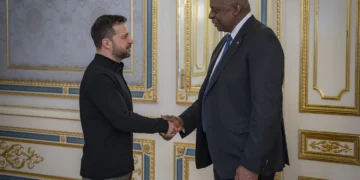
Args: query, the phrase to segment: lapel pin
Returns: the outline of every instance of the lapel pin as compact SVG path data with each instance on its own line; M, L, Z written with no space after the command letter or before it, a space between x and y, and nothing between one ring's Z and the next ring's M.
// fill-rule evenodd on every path
M237 41L236 44L239 44L239 41Z

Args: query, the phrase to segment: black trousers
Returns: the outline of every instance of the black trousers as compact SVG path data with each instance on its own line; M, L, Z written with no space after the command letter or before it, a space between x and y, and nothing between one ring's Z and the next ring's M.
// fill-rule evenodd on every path
M265 176L261 175L260 174L258 180L274 180L275 178L275 172L274 174ZM215 170L214 171L214 179L217 180L235 180L233 179L224 179L220 177L219 176ZM234 176L235 178L235 173Z

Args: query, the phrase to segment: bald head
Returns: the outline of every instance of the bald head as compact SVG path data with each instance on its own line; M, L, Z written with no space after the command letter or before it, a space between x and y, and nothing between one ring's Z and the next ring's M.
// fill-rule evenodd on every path
M210 5L211 11L209 14L209 19L211 19L214 25L219 31L230 32L234 29L234 28L251 10L250 5L248 0L210 0Z
M251 9L250 6L250 4L248 0L224 0L231 4L240 5L242 9L243 10L247 10L247 13L249 13Z

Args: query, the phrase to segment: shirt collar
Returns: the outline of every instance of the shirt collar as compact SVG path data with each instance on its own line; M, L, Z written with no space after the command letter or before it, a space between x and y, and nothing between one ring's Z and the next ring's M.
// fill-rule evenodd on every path
M248 13L236 26L231 33L232 40L233 39L234 39L237 34L241 28L245 23L252 15L252 13Z
M124 65L124 63L122 62L119 63L113 60L112 60L109 58L100 54L96 53L94 59L95 63L108 69L110 69L114 71L120 72L122 73Z

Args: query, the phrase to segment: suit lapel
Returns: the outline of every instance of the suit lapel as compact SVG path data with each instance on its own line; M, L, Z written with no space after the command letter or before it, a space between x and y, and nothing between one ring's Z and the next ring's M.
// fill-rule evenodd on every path
M218 64L217 70L213 73L212 77L209 82L209 90L211 89L214 84L217 80L222 70L225 66L231 59L231 58L240 46L241 42L242 42L242 38L241 38L236 41L234 40L231 44L229 48L226 53L227 54L224 54L222 58Z
M209 78L212 72L217 59L222 49L226 42L225 37L223 37L221 41L218 44L214 51L213 55L211 57L209 66L207 74L203 83L206 86L201 86L203 87L200 89L199 95L201 96L203 93L203 92L206 88L207 82L208 84Z
M217 80L221 72L229 61L231 60L233 56L238 50L240 48L243 41L244 37L248 31L251 26L252 22L253 22L254 18L252 15L245 23L238 33L237 34L231 44L228 50L227 50L218 64L217 70L216 70L212 76L212 77L208 83L208 91L210 91L210 90ZM218 49L222 50L223 46L222 46Z

